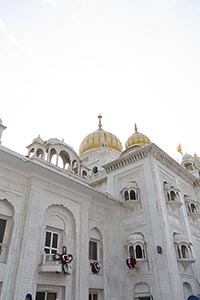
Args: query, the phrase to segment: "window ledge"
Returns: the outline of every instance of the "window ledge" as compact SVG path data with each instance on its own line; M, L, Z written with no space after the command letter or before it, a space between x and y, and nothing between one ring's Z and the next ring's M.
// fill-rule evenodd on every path
M141 209L141 201L139 200L127 200L123 202L123 206L126 208L133 209Z
M177 259L177 261L181 263L186 271L187 267L195 262L195 259L191 258L183 258L181 259Z
M44 263L46 264L39 265L39 272L41 273L45 272L43 273L61 273L62 271L62 264L58 263L59 262L55 262L53 263L48 263L50 264Z
M173 210L181 207L182 205L183 204L179 201L177 200L171 201L173 200L169 201L168 199L167 203Z
M189 216L194 220L199 219L200 217L200 213L196 212L192 213L189 213Z

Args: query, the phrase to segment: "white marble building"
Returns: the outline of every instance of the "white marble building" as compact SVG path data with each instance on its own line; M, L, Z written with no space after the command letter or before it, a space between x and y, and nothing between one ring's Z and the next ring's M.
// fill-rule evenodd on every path
M7 300L116 300L186 300L190 294L196 295L200 294L200 182L199 173L200 160L198 156L183 155L182 166L169 156L146 136L138 131L135 125L135 132L127 140L124 151L118 137L102 129L101 119L99 115L98 129L84 138L80 146L79 156L69 145L57 139L42 140L39 136L28 147L28 155L24 156L5 147L2 142L0 146L0 300ZM2 131L7 128L0 121L0 142L2 139Z

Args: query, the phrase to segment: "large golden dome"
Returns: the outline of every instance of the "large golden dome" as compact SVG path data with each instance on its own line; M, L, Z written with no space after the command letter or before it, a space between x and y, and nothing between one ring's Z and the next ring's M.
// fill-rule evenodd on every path
M99 149L103 147L121 152L122 152L122 145L119 139L113 134L102 129L101 118L102 118L100 114L99 117L98 115L99 121L98 130L95 131L86 136L83 140L80 146L79 151L80 155L88 151L95 150Z
M141 133L138 132L136 124L135 125L135 133L132 134L128 139L125 144L125 147L126 149L134 147L139 147L147 145L151 143L150 139L145 135Z

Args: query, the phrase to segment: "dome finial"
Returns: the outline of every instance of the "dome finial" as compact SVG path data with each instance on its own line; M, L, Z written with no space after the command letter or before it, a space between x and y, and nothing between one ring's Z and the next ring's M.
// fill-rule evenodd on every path
M99 121L98 128L99 126L98 130L101 131L102 129L102 125L101 121L102 117L100 113L98 116Z
M137 134L138 133L138 129L136 123L134 123L135 127L135 133Z
M134 123L135 128L135 132L129 137L125 144L126 149L130 148L146 146L146 145L151 144L151 142L149 138L145 135L139 132L138 133L138 129L136 123Z

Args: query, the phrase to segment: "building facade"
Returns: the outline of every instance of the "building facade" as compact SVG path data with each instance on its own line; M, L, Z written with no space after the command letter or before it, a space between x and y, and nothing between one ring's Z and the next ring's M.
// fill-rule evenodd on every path
M186 300L188 296L200 294L200 183L199 175L200 163L199 156L183 155L181 165L174 160L135 127L135 131L127 140L124 151L120 141L115 135L102 129L101 116L99 117L98 129L85 137L80 146L79 155L69 145L55 138L44 141L41 137L37 137L27 148L28 152L26 157L0 145L0 300L79 300L83 299L96 300ZM0 121L0 140L5 127Z

